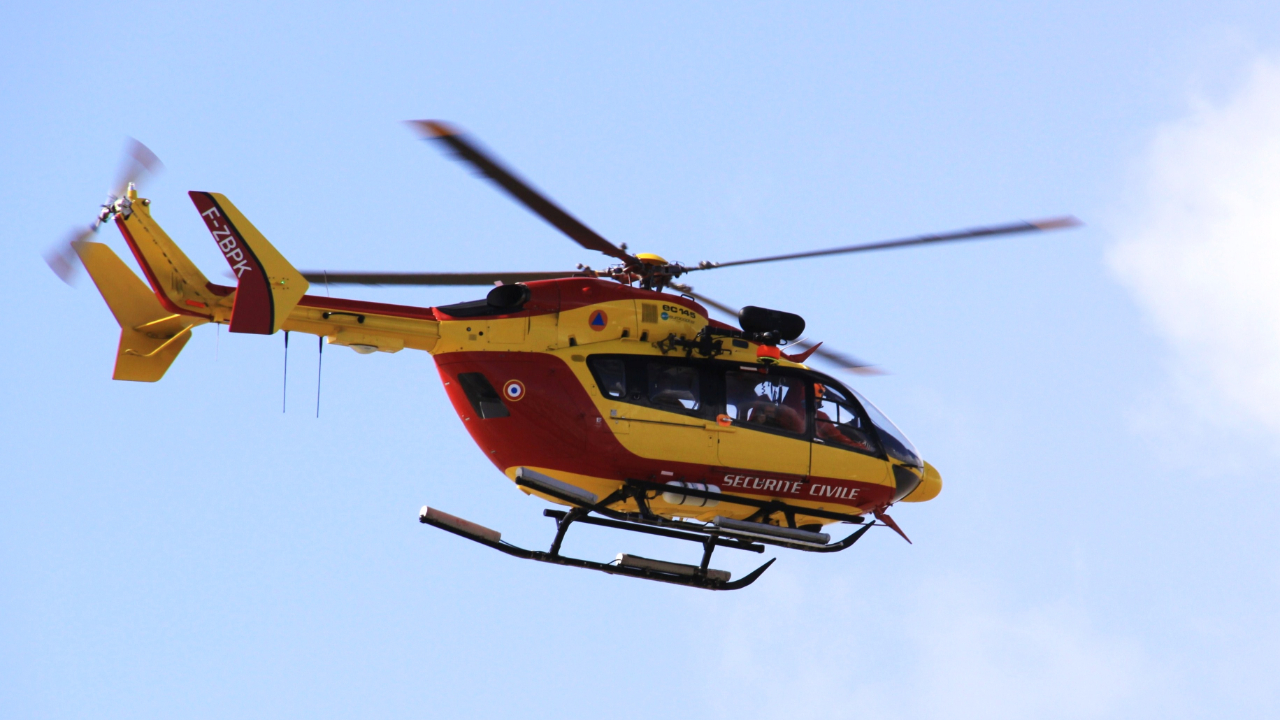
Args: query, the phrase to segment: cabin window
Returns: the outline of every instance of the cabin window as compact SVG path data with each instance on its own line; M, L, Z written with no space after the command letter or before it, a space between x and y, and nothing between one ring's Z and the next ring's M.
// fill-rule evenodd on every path
M764 375L756 371L730 370L725 373L725 412L734 422L748 428L765 429L800 435L807 432L807 413L805 395L806 380L792 376Z
M658 361L649 361L647 370L648 388L647 394L649 405L657 409L687 414L700 414L702 406L699 372L698 368L691 366Z
M620 400L625 398L627 393L626 372L626 364L623 359L613 358L593 358L590 366L593 371L598 386L602 394L607 397Z
M820 383L815 383L815 431L814 442L870 455L879 455L876 433L865 412L839 389Z
M497 392L482 373L460 373L457 378L460 386L470 402L477 415L482 419L500 418L509 416L509 410L502 401Z
M606 398L668 412L709 419L709 408L715 406L714 388L707 385L712 379L705 364L681 359L637 356L606 356L596 355L588 357L587 364L602 395Z

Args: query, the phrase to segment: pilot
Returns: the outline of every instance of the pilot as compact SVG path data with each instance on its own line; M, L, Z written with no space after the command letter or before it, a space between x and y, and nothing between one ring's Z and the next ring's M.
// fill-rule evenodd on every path
M769 396L767 388L763 394L757 390L762 386L770 384L767 380L763 381L758 375L739 372L729 372L726 377L726 403L735 408L737 421L757 424L790 432L803 433L805 428L804 413L790 406L792 399L790 390L782 405L776 402ZM803 403L803 395L796 395L801 404Z
M797 379L788 380L783 378L780 390L786 392L781 402L777 407L777 422L779 428L796 433L804 433L806 429L806 413L803 383Z

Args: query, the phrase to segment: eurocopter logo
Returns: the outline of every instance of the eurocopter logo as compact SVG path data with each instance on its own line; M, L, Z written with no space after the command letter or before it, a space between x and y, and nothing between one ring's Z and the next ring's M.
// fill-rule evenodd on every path
M229 226L224 228L221 214L215 205L201 213L215 240L235 272L238 280L244 273L251 270L243 251L239 246L236 238Z

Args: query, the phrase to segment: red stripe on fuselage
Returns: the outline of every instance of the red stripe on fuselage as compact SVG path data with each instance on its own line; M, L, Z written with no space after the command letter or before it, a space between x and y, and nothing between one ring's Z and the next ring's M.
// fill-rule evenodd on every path
M306 295L298 303L298 307L307 307L320 309L381 315L431 321L437 321L433 308L408 306Z

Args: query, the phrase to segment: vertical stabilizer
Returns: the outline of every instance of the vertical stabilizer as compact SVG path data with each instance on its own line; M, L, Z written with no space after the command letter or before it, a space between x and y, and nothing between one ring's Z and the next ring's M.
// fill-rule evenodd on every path
M309 288L309 284L302 276L224 195L193 190L189 194L235 275L238 281L229 330L235 333L272 334L279 330L287 317Z

